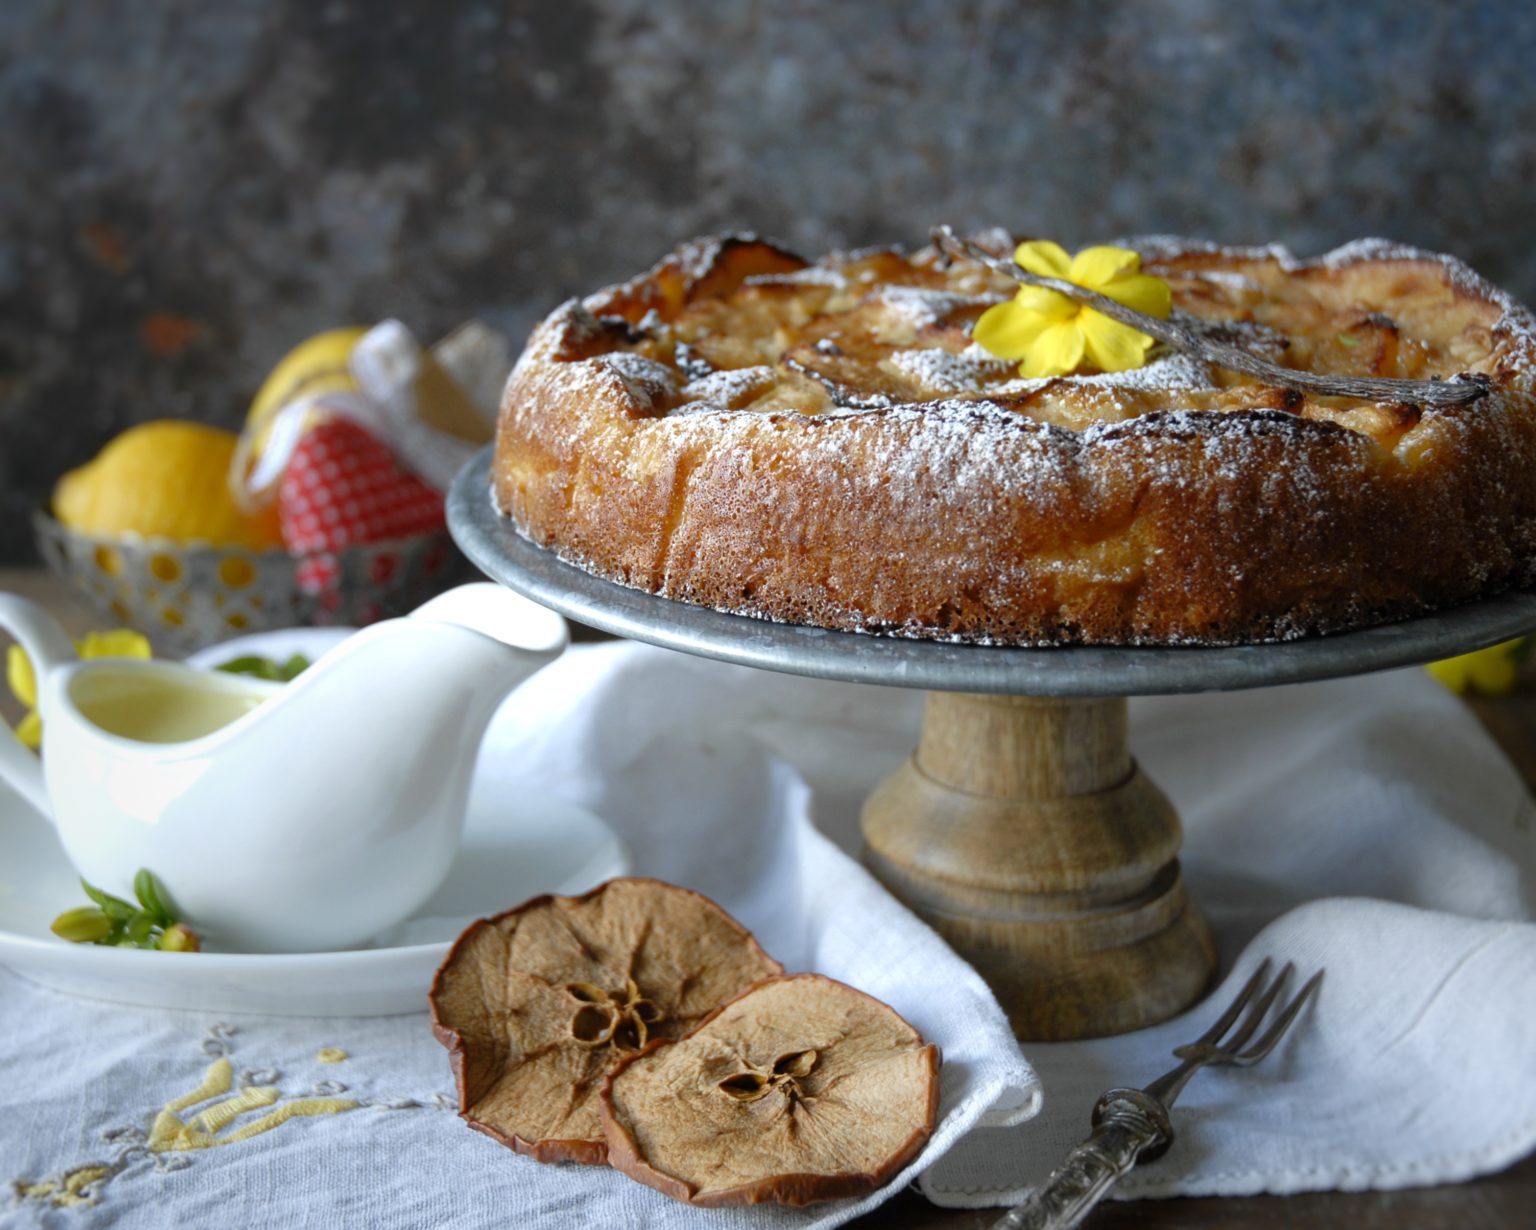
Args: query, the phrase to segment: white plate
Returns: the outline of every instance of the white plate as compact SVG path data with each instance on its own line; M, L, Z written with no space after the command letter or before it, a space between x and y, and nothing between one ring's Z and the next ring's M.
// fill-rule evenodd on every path
M0 963L34 982L71 994L144 1006L299 1016L374 1016L423 1010L429 983L451 940L474 918L502 910L543 892L576 893L629 870L628 856L619 840L600 819L572 804L531 790L481 761L472 785L461 851L441 889L415 915L367 947L345 951L280 955L209 952L187 955L64 943L51 935L48 924L59 912L86 901L52 826L0 784ZM347 636L347 630L292 629L238 638L188 659L207 665L252 652L281 659L298 652L314 658Z

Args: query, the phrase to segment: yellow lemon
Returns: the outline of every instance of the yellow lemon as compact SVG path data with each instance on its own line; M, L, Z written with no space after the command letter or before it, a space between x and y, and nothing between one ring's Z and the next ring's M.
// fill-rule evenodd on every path
M258 550L281 546L282 541L275 508L248 517L237 507L227 479L238 438L231 433L192 422L164 420L139 425L120 434L91 462L62 476L54 490L53 509L61 524L84 533L166 539L180 543L199 542Z
M247 416L245 434L249 437L251 461L258 459L264 447L272 419L279 410L297 398L333 392L356 390L357 384L348 365L353 346L369 331L363 327L343 327L317 334L296 346L276 365L260 387Z
M1424 668L1445 686L1458 693L1475 692L1491 696L1506 694L1519 684L1521 665L1529 653L1531 638L1523 637L1487 648L1429 664Z

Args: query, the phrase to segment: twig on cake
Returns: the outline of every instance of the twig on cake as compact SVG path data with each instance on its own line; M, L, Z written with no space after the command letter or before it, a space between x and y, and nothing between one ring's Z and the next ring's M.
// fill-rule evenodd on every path
M1053 290L1181 351L1198 357L1224 369L1239 372L1264 383L1320 395L1352 397L1371 401L1447 407L1468 404L1488 395L1489 379L1481 374L1459 374L1448 381L1399 379L1322 374L1289 368L1266 361L1247 350L1199 332L1183 324L1147 315L1097 292L1061 279L1033 274L1011 260L998 257L957 235L951 226L945 225L933 229L932 239L940 251L976 261L1023 284Z

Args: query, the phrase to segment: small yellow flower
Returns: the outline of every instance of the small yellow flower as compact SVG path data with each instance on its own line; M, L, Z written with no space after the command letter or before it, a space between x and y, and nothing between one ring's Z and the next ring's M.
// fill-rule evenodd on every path
M6 678L8 687L19 703L30 710L16 727L15 734L22 743L35 750L41 746L42 725L37 710L37 688L35 672L28 656L20 646L14 644L9 647L6 663ZM144 636L130 630L119 629L114 631L89 633L75 644L77 654L82 660L111 658L149 659L152 655L150 643Z
M1154 339L1058 292L1039 287L1021 286L1013 300L984 311L973 331L974 340L999 358L1020 360L1019 375L1029 379L1067 374L1085 365L1107 373L1142 367ZM1014 261L1030 273L1064 280L1106 296L1147 315L1163 319L1171 312L1171 291L1166 281L1140 273L1140 256L1135 251L1107 246L1088 247L1071 257L1058 244L1037 240L1018 245Z
M1429 664L1425 669L1445 686L1458 693L1473 691L1488 695L1499 695L1511 691L1517 684L1521 663L1526 655L1529 638L1518 638L1492 647Z

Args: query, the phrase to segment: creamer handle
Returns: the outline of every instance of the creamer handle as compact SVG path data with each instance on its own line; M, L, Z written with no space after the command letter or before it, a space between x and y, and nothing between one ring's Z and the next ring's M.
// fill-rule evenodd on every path
M16 595L0 594L0 631L9 633L26 651L32 663L40 703L44 694L47 676L54 668L74 662L75 654L73 644L58 622L40 606ZM52 819L40 760L8 728L0 738L0 778L42 815Z

